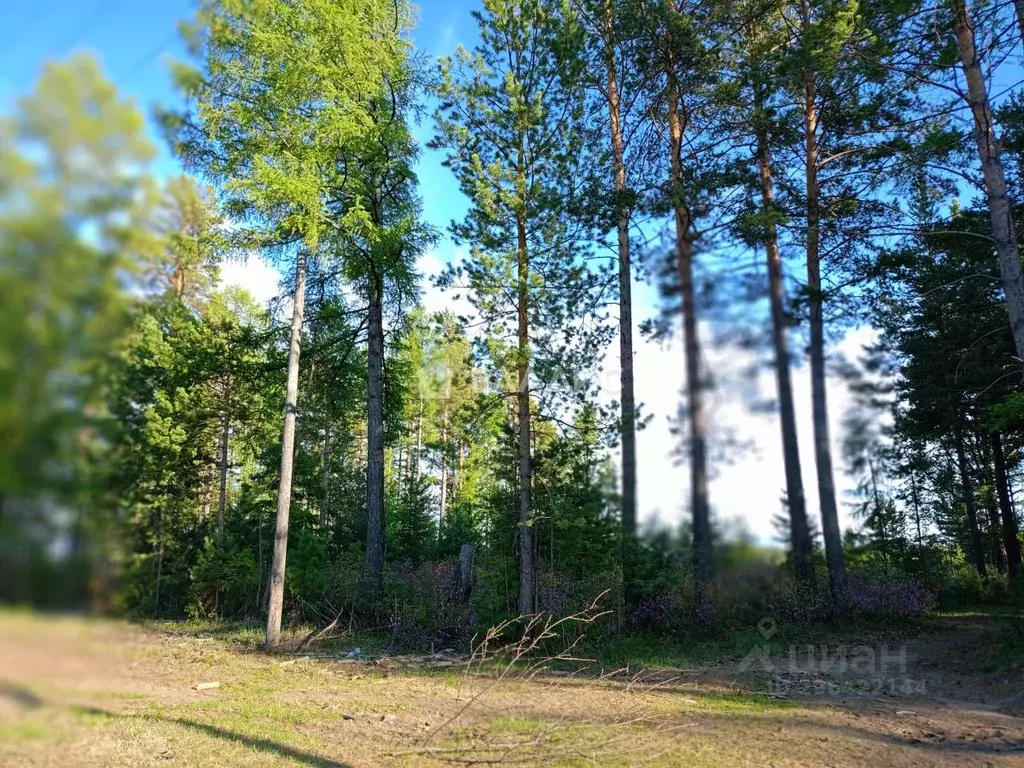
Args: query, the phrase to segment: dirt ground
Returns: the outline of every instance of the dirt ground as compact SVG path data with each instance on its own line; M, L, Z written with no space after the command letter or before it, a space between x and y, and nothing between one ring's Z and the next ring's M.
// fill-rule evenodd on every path
M448 658L351 660L261 654L211 633L155 631L122 623L0 612L0 766L362 766L450 764L728 766L1024 766L1024 658L993 658L997 627L992 617L981 613L937 619L916 631L837 638L780 654L758 651L703 667L587 671L577 676L562 669L495 679L499 668L469 676L462 665ZM1000 619L999 630L1024 617Z

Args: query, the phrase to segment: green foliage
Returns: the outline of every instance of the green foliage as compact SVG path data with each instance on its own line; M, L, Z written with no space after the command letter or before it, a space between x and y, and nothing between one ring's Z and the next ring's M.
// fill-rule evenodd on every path
M445 165L454 173L471 206L462 222L453 222L451 232L456 242L469 246L470 256L443 275L443 285L465 287L487 333L482 345L493 362L498 377L508 377L521 361L529 360L539 381L550 384L548 399L571 402L589 393L589 383L578 374L590 370L608 336L609 326L579 322L581 316L598 312L593 304L602 279L584 260L589 235L587 208L594 195L585 91L577 70L581 63L574 48L582 44L568 6L548 0L487 1L475 16L480 26L481 43L471 52L460 48L454 58L441 60L433 147L447 151ZM526 344L517 339L520 295L528 308Z
M0 225L0 293L4 296L0 336L0 432L5 436L0 451L0 496L30 501L53 493L60 497L74 492L85 468L77 461L80 444L94 441L103 424L97 383L126 329L128 301L122 286L132 278L136 258L150 246L150 234L145 227L148 179L144 173L154 150L143 136L143 117L133 104L121 98L92 57L81 55L66 62L46 65L33 92L19 101L15 113L0 119Z
M406 47L383 31L394 23L396 10L380 2L318 0L299 4L278 0L206 0L200 3L195 20L185 28L192 55L201 63L201 71L182 64L175 68L176 83L199 105L195 116L164 115L177 151L221 183L230 215L264 225L264 238L288 238L296 234L315 251L320 239L338 222L324 192L340 187L347 168L343 162L366 137L373 122L368 109L385 89L385 75L399 68ZM363 219L363 208L358 202L347 214L352 224Z
M254 596L259 588L259 568L251 550L241 547L231 538L218 539L208 537L204 540L203 547L190 571L190 586L192 598L187 610L193 618L202 618L216 615L229 617L247 614L251 608Z
M425 480L413 478L402 486L388 504L387 535L388 548L387 555L389 560L397 562L409 562L417 565L432 558L437 531L437 525L433 517L432 500Z
M189 111L161 115L175 151L213 187L184 175L153 183L141 114L118 94L87 55L45 68L34 90L0 121L0 598L64 603L81 597L87 575L98 605L140 615L247 618L264 611L280 477L283 383L289 350L282 307L218 285L223 259L255 250L282 263L309 256L285 589L289 619L315 621L345 613L352 626L388 627L396 644L454 643L517 612L517 535L532 533L539 608L564 613L581 609L601 592L613 614L595 630L687 635L694 585L692 530L658 528L626 541L620 536L607 404L597 397L597 370L613 329L608 308L614 271L600 264L619 213L629 211L631 234L660 259L660 230L677 211L698 248L700 281L720 291L750 285L733 277L746 253L776 231L787 262L820 234L824 280L793 286L795 327L814 304L838 322L869 322L881 335L860 367L843 371L855 401L842 423L856 529L845 537L855 615L878 618L924 610L933 591L943 605L1013 599L1023 587L998 572L1017 514L999 507L1024 461L1024 396L989 237L990 219L962 187L971 123L945 101L954 54L947 6L831 0L810 5L691 4L542 0L485 0L476 18L480 44L441 62L434 83L434 141L469 202L450 234L465 250L438 283L469 296L476 318L420 308L417 259L435 236L423 219L414 174L420 151L410 127L429 89L411 42L411 6L388 0L201 0L185 32L192 60L173 69ZM773 611L806 622L836 615L823 585L793 585L782 576L785 554L717 533L714 629L745 627ZM620 78L630 180L624 191L609 193L605 116L608 62ZM382 590L374 604L359 600L363 552L383 461L387 558ZM1005 51L1010 6L977 9L986 56ZM1024 147L1024 108L1015 94L996 108L1004 152ZM532 513L519 519L518 433L530 426ZM456 593L456 563L463 544L474 544L478 561L469 604ZM672 173L663 138L669 95L685 127ZM776 199L760 199L758 142L773 166ZM628 557L636 605L623 605L622 571ZM366 406L383 401L383 448ZM1009 180L1015 199L1024 184L1018 167ZM1011 478L997 477L999 445ZM749 336L761 328L744 303ZM809 168L820 192L812 214ZM521 415L510 398L525 391ZM297 284L287 268L282 291Z

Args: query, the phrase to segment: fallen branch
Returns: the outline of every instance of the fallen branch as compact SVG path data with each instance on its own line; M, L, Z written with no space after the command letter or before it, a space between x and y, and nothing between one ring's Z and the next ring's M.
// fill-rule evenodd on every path
M300 643L297 650L302 651L308 650L311 645L325 635L333 630L339 623L345 609L342 608L333 620L326 626L319 630L314 630L308 634L304 640Z

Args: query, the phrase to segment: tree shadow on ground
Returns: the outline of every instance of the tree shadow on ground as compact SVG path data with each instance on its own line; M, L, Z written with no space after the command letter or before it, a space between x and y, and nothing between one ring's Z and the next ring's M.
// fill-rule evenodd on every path
M1008 728L975 727L972 734L946 736L932 732L927 711L924 718L901 721L899 730L873 728L844 720L830 721L836 713L803 708L801 701L778 712L762 711L690 709L672 714L657 713L643 714L636 712L621 715L583 716L562 715L558 727L569 732L576 726L588 726L607 736L613 735L617 729L627 734L637 727L645 728L654 736L661 735L680 746L687 726L699 726L704 739L711 733L731 734L736 738L757 738L760 750L785 749L784 745L797 740L805 744L830 743L833 749L846 742L875 743L882 749L903 748L919 754L926 764L956 764L958 759L973 756L1012 756L1024 754L1024 740L1017 740ZM549 711L527 708L515 710L515 717L549 723L554 715ZM702 699L711 701L712 705L736 699L741 706L747 705L752 697L694 693ZM949 729L949 722L939 730ZM781 750L777 757L787 757ZM967 724L965 731L973 728Z
M26 687L0 680L0 697L7 698L23 709L38 709L45 706L61 709L76 715L94 716L112 720L134 719L155 723L163 723L180 726L210 737L240 744L256 750L273 754L313 768L352 768L346 763L340 762L282 744L268 739L249 736L187 718L168 717L144 713L127 715L92 706L60 703L45 700Z

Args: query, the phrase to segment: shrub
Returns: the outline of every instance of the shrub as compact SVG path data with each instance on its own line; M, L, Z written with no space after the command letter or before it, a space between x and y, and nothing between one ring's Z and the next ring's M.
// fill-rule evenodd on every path
M207 537L195 565L190 570L191 598L187 611L192 618L203 618L211 616L238 616L251 612L256 606L256 594L259 587L259 569L251 550L239 548L230 537L225 537L221 542Z
M457 566L452 562L415 564L410 561L393 565L387 569L383 598L393 642L404 647L447 647L463 645L469 641L475 631L477 623L471 606L457 600Z

